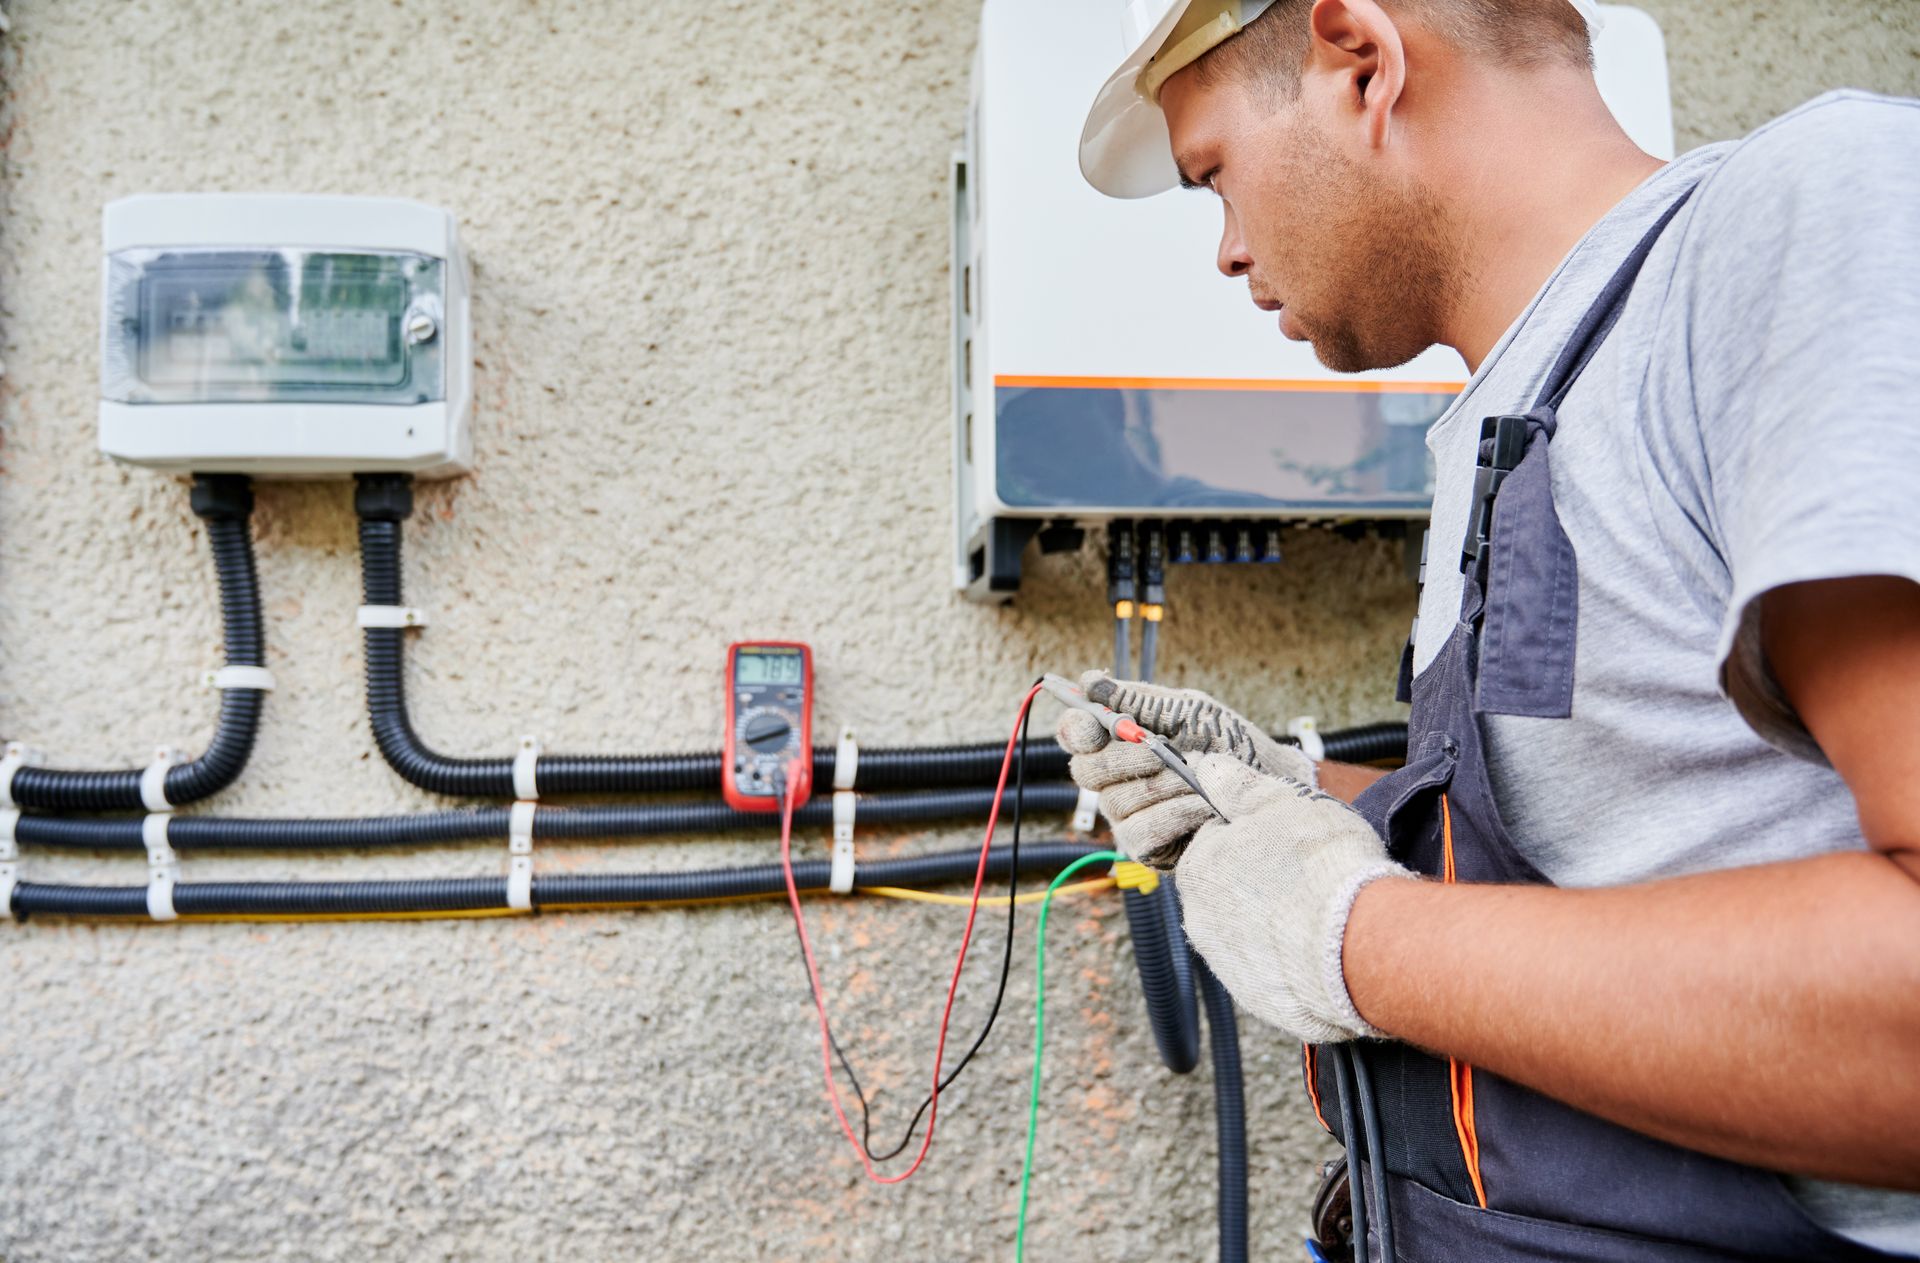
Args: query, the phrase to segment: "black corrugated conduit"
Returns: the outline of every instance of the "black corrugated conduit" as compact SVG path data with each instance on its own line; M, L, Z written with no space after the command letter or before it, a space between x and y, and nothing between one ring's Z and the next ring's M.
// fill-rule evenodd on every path
M206 522L219 587L227 666L264 667L264 633L249 524L254 502L247 477L235 475L195 475L191 495L192 510ZM205 799L233 782L248 761L255 739L265 693L257 688L224 688L216 729L200 757L167 770L164 779L165 796L169 804L178 805ZM10 794L19 807L87 811L143 808L140 770L90 771L21 767L13 775Z
M1340 762L1361 764L1404 759L1407 752L1408 728L1405 722L1381 722L1321 733L1326 759ZM1282 736L1275 738L1286 744L1298 744L1298 738Z
M508 838L511 811L502 807L385 817L322 819L251 819L185 815L168 821L167 840L175 850L233 849L302 849L394 847ZM533 815L533 834L536 840L644 837L765 830L770 817L763 813L738 812L721 802L669 803L562 808L541 806ZM987 816L995 794L991 788L858 795L855 818L860 825L903 824ZM142 818L107 819L22 815L16 825L16 840L28 845L138 851L144 849ZM1078 799L1072 785L1042 785L1025 789L1026 811L1071 813ZM831 825L833 814L831 799L823 795L795 810L798 827Z
M367 694L371 729L382 755L401 777L429 791L468 797L514 797L512 758L454 758L427 748L411 725L404 690L404 631L396 628L365 628ZM719 752L644 755L542 755L536 762L536 780L542 796L588 793L642 793L709 790L721 782L722 760ZM404 474L368 474L357 480L355 507L360 523L364 602L371 606L400 606L403 602L401 525L412 512L412 487ZM1001 743L932 747L867 748L860 751L855 787L861 789L991 786L997 780L1005 748ZM1392 747L1391 730L1398 732L1399 752L1405 752L1405 724L1352 730L1369 736L1350 754L1335 753L1347 732L1323 733L1331 757L1369 761L1387 754L1356 758L1378 746ZM1032 781L1064 780L1068 757L1052 741L1034 741L1028 747L1028 774ZM816 747L813 754L814 784L831 785L837 757L834 747Z
M1191 959L1168 878L1163 874L1160 882L1150 893L1128 888L1124 897L1135 959L1154 1041L1164 1064L1177 1075L1193 1071L1199 1060L1200 1032Z
M453 758L427 748L411 725L404 692L404 630L394 628L365 629L368 708L373 735L385 759L404 779L425 789L458 797L514 797L513 762L510 758ZM543 755L536 761L536 781L542 795L710 790L722 781L722 755L718 752L651 755ZM356 488L355 507L360 520L364 602L371 606L400 606L403 602L401 525L412 510L412 490L406 475L362 475ZM856 789L993 785L998 777L1006 746L997 743L924 748L873 748L860 751ZM1067 756L1052 741L1034 741L1027 750L1029 776L1038 781L1065 779ZM837 753L832 746L814 749L814 784L831 786Z
M1214 1079L1218 1171L1217 1216L1220 1263L1245 1263L1249 1256L1248 1151L1243 1077L1238 1030L1231 997L1189 945L1181 926L1177 890L1170 875L1163 875L1158 887L1148 896L1129 888L1124 897L1151 1030L1163 1063L1177 1074L1189 1073L1198 1063L1200 1032L1197 1008L1204 1003Z
M1216 1106L1218 1263L1248 1263L1250 1245L1248 1187L1248 1155L1243 1072L1237 1022L1232 998L1197 952L1192 958L1202 1003L1206 1010Z
M507 878L480 878L322 882L243 882L179 883L174 888L174 907L180 916L327 915L506 910ZM672 903L781 894L785 889L782 866L773 864L671 873L624 873L589 875L535 875L532 888L534 909L583 905ZM15 888L10 910L16 918L33 915L147 917L146 886L102 887L23 882ZM856 880L862 886L921 886L972 879L980 856L976 848L899 859L866 861L858 864ZM1018 861L1021 875L1055 872L1094 848L1078 843L1023 843ZM823 859L795 862L795 881L802 891L818 891L829 887L831 862ZM1004 876L1011 858L1011 848L993 847L988 857L989 873Z

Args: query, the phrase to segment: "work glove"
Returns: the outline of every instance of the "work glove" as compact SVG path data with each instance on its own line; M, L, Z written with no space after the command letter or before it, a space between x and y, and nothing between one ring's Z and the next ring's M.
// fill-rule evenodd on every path
M1100 808L1112 824L1117 845L1137 861L1160 870L1171 869L1194 831L1214 816L1179 776L1144 746L1112 740L1094 716L1071 708L1064 713L1056 732L1057 741L1071 755L1070 774L1081 787L1100 793ZM1144 728L1162 737L1191 763L1203 755L1219 754L1267 776L1284 777L1312 788L1317 785L1315 762L1298 748L1274 741L1259 727L1202 692L1113 679L1103 671L1085 673L1080 682L1089 699L1135 719Z
M1121 682L1095 671L1082 678L1089 697L1131 717L1181 750L1205 792L1227 819L1223 820L1148 748L1110 739L1098 722L1084 712L1068 710L1056 730L1078 784L1098 791L1119 847L1141 863L1176 872L1187 935L1242 1008L1304 1042L1329 1042L1379 1034L1356 1012L1343 981L1342 947L1347 918L1360 889L1375 878L1413 876L1391 860L1373 827L1346 805L1316 789L1314 763L1301 750L1275 742L1253 724L1200 692Z
M1305 1043L1323 1043L1382 1035L1357 1012L1345 985L1342 949L1349 912L1361 889L1375 879L1411 879L1415 875L1391 860L1373 826L1344 803L1297 780L1266 775L1226 754L1207 754L1192 765L1197 781L1227 819L1210 814L1181 854L1175 873L1186 932L1194 947L1244 1010Z

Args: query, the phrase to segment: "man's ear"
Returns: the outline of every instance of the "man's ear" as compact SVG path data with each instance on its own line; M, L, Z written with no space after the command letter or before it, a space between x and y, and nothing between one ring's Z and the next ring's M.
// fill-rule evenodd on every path
M1372 148L1383 148L1390 138L1392 114L1405 87L1406 58L1399 31L1387 13L1373 0L1316 0L1310 15L1310 38L1305 74L1331 78L1343 112L1363 125L1366 144Z

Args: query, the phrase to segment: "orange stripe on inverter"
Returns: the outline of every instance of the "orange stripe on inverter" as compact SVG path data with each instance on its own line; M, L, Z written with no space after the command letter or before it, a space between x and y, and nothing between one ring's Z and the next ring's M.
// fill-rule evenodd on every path
M1449 1064L1453 1119L1462 1154L1479 1206L1484 1209L1488 1204L1482 1181L1473 1098L1473 1070L1471 1065L1449 1058ZM1442 793L1441 800L1443 831L1443 883L1455 884L1456 874L1449 797Z
M1000 375L993 379L997 387L1093 389L1259 391L1307 393L1388 393L1457 394L1465 384L1460 382L1383 381L1379 380L1275 379Z

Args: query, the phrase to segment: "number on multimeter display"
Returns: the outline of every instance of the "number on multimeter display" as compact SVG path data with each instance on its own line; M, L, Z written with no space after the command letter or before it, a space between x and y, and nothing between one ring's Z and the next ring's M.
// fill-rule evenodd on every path
M805 667L800 653L774 653L746 651L738 656L736 671L737 682L744 685L783 684L802 684Z

